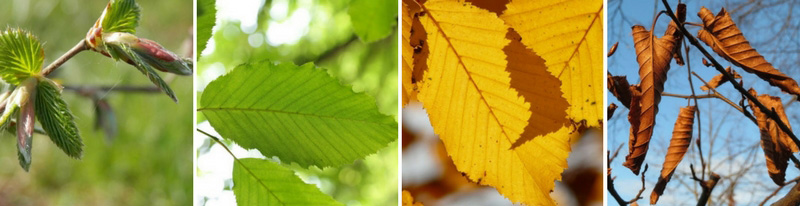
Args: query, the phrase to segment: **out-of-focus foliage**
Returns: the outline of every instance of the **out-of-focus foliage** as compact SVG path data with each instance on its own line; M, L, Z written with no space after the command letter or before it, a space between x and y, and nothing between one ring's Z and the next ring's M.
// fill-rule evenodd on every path
M351 0L290 1L282 0L261 1L255 0L237 4L217 2L217 21L210 40L198 64L198 98L210 81L247 61L270 60L276 62L293 62L299 65L313 61L318 67L324 68L343 83L352 85L355 92L363 91L375 98L381 113L396 116L398 100L397 49L398 29L396 25L387 36L370 43L363 42L355 33L349 14ZM316 168L307 169L296 165L281 164L290 168L307 183L315 184L322 191L341 203L351 205L396 205L398 201L397 143L391 143L377 153L341 167L320 169ZM201 181L217 174L225 175L216 183L207 184L218 188L209 188L199 192L194 203L211 205L215 203L232 204L234 200L230 191L230 171L207 171L204 162L222 159L231 159L227 153L216 153L218 145L210 144L207 137L202 139L203 145L197 148L198 167L197 174ZM258 155L256 150L240 155L241 148L226 142L233 147L233 152L240 158ZM210 163L222 167L232 167L231 163ZM205 121L202 113L198 113L198 123ZM207 182L199 182L195 185L206 185ZM393 0L385 4L398 4ZM219 192L206 192L202 191L223 191Z
M15 138L7 133L0 137L0 163L0 205L189 205L192 186L190 147L192 108L192 79L188 77L178 77L169 84L182 101L177 104L159 93L127 93L116 91L98 94L115 112L118 131L115 138L107 140L104 132L94 130L95 108L92 99L81 96L72 90L63 90L64 99L75 116L77 125L85 145L82 160L75 160L65 155L44 135L34 135L33 166L27 174L18 165ZM0 24L22 28L34 33L43 44L46 65L64 53L82 39L106 6L108 0L39 0L35 1L4 1L0 7ZM65 86L148 86L153 85L133 67L124 63L118 63L102 55L91 52L81 52L49 76ZM137 1L142 9L137 35L157 41L166 48L181 54L187 53L184 43L190 36L192 21L192 0L174 1Z

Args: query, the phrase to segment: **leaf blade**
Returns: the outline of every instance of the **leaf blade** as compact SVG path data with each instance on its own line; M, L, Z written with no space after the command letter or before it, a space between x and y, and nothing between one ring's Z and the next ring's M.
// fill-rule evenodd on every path
M197 7L197 43L198 41L197 50L198 54L195 56L199 56L205 50L207 43L211 37L213 33L213 27L215 26L216 18L216 0L199 0Z
M44 54L41 43L38 40L32 33L19 29L8 28L4 31L0 32L0 78L7 83L17 85L23 80L38 73L41 69L44 61Z
M140 9L135 0L111 0L104 11L103 16L101 16L102 22L102 27L104 32L122 32L135 34L139 19L140 19Z
M251 158L244 158L234 162L233 175L233 192L236 197L237 205L263 205L267 206L278 205L342 205L329 196L323 193L313 185L307 184L295 175L293 171L270 161L266 160Z
M82 155L83 143L78 129L74 121L74 117L70 111L66 103L61 97L61 91L60 86L48 79L41 78L37 88L35 105L36 115L44 130L53 142L63 151L69 156L73 158L80 159Z
M379 113L374 99L363 93L356 93L348 86L342 85L323 70L316 68L311 64L297 66L290 63L276 64L265 61L241 65L229 73L212 82L206 87L200 102L200 109L212 125L223 137L231 139L244 148L255 148L268 157L277 156L286 162L295 162L305 167L313 165L322 167L342 165L376 152L397 138L397 124L394 118Z
M398 7L396 1L391 1L359 0L355 0L350 3L348 11L353 27L354 32L358 35L361 40L368 43L374 42L389 36L395 28Z

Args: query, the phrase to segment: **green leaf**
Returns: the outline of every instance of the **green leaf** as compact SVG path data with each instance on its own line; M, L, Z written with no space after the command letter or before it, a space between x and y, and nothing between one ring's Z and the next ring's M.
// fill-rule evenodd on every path
M398 4L396 0L387 1L375 0L354 0L350 5L348 12L353 26L354 32L365 42L373 42L384 38L391 34L396 27Z
M144 58L134 51L130 46L126 44L106 43L105 46L110 56L116 60L121 61L130 60L139 71L143 74L147 76L150 81L167 95L175 102L178 101L176 96L167 83L162 79L151 65L146 62Z
M304 183L300 178L295 175L293 171L277 164L266 160L251 158L245 158L238 161L234 162L233 177L233 191L237 201L237 205L247 206L252 205L270 206L275 205L342 205L329 196L323 193L316 187L312 185Z
M61 97L61 91L60 86L56 85L53 81L46 78L41 78L36 92L35 105L35 113L44 130L53 142L69 156L77 159L81 159L83 143L77 127L74 121L74 117L67 106L66 102Z
M10 84L17 85L23 80L39 72L41 69L44 59L44 54L42 46L36 37L29 32L18 29L9 28L0 33L0 77L6 82Z
M207 43L212 35L213 29L215 25L216 19L216 11L215 4L216 0L197 0L197 44L197 56L199 57L206 47Z
M111 0L107 6L103 14L102 21L103 32L118 32L135 33L140 16L140 9L137 3L133 0Z
M322 167L348 164L375 152L397 139L397 124L394 118L380 113L373 98L363 93L355 93L350 87L341 84L324 70L315 67L310 63L299 67L291 63L275 64L266 61L240 65L228 74L213 81L205 88L200 103L200 109L212 125L223 137L231 139L244 148L255 148L268 157L277 156L284 162L295 162L304 167L314 165Z

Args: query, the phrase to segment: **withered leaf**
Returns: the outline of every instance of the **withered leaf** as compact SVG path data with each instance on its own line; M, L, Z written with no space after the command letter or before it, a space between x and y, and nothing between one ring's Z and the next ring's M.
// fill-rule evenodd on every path
M620 42L616 42L609 50L607 56L608 57L612 56L615 52L618 46L618 43Z
M768 117L767 114L755 106L754 102L750 101L750 104L756 117L758 126L761 134L761 145L765 155L768 172L771 179L778 185L782 185L785 180L785 172L788 165L789 158L794 152L798 152L798 148L788 135L779 128L776 122ZM750 94L757 97L758 101L768 108L772 109L779 115L781 120L791 129L788 120L784 111L782 103L779 97L775 97L768 95L763 95L757 96L756 90L750 89Z
M719 74L715 76L709 81L708 80L708 85L701 86L701 90L705 91L709 90L709 87L714 89L728 81L724 76L723 74ZM729 67L725 69L727 70L726 71L737 79L741 79L742 77L737 73Z
M607 113L607 120L612 118L615 111L618 107L616 104L612 103L608 106Z
M634 153L637 139L636 136L640 126L641 104L640 105L642 94L639 85L631 85L630 88L631 98L628 116L628 120L630 124L630 131L628 149L629 155ZM638 175L640 165L636 166L636 170L631 170ZM646 142L649 143L649 137Z
M637 176L641 165L645 158L655 122L655 118L658 111L658 105L661 99L661 95L671 59L675 41L674 36L666 35L660 38L656 37L642 26L638 25L632 27L632 35L639 65L641 100L639 104L641 111L639 117L638 127L636 131L629 148L629 153L626 157L626 161L623 165L631 169Z
M650 198L650 204L656 204L660 196L662 195L676 168L681 161L690 146L693 128L694 116L696 110L696 106L689 106L681 108L673 130L673 136L670 142L659 179L654 188Z
M609 72L607 75L607 85L608 89L626 108L630 108L631 97L630 86L627 80L626 76L612 76Z
M746 71L755 74L760 78L779 88L784 92L795 95L800 96L800 88L795 80L791 78L774 67L750 45L740 30L733 21L727 11L723 8L716 16L709 10L702 7L698 15L702 20L704 25L703 29L699 30L698 38L712 48L716 53L732 63L742 68Z
M671 21L668 26L665 32L665 36L669 35L674 36L675 39L673 51L673 57L678 65L683 66L684 62L681 51L681 48L683 36L675 21ZM676 17L677 17L681 24L685 21L686 15L686 4L679 3L675 12Z

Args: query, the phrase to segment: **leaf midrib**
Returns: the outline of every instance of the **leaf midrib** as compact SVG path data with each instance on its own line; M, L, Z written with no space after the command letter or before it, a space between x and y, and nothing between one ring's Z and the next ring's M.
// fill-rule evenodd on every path
M261 112L278 113L292 115L310 116L313 117L324 118L338 120L343 120L363 123L368 124L381 125L385 125L374 121L370 121L362 119L347 118L328 115L321 115L305 113L296 112L292 112L277 110L266 109L246 108L242 108L220 107L208 107L206 108L200 108L196 111L218 111L216 110L225 111L246 111Z

